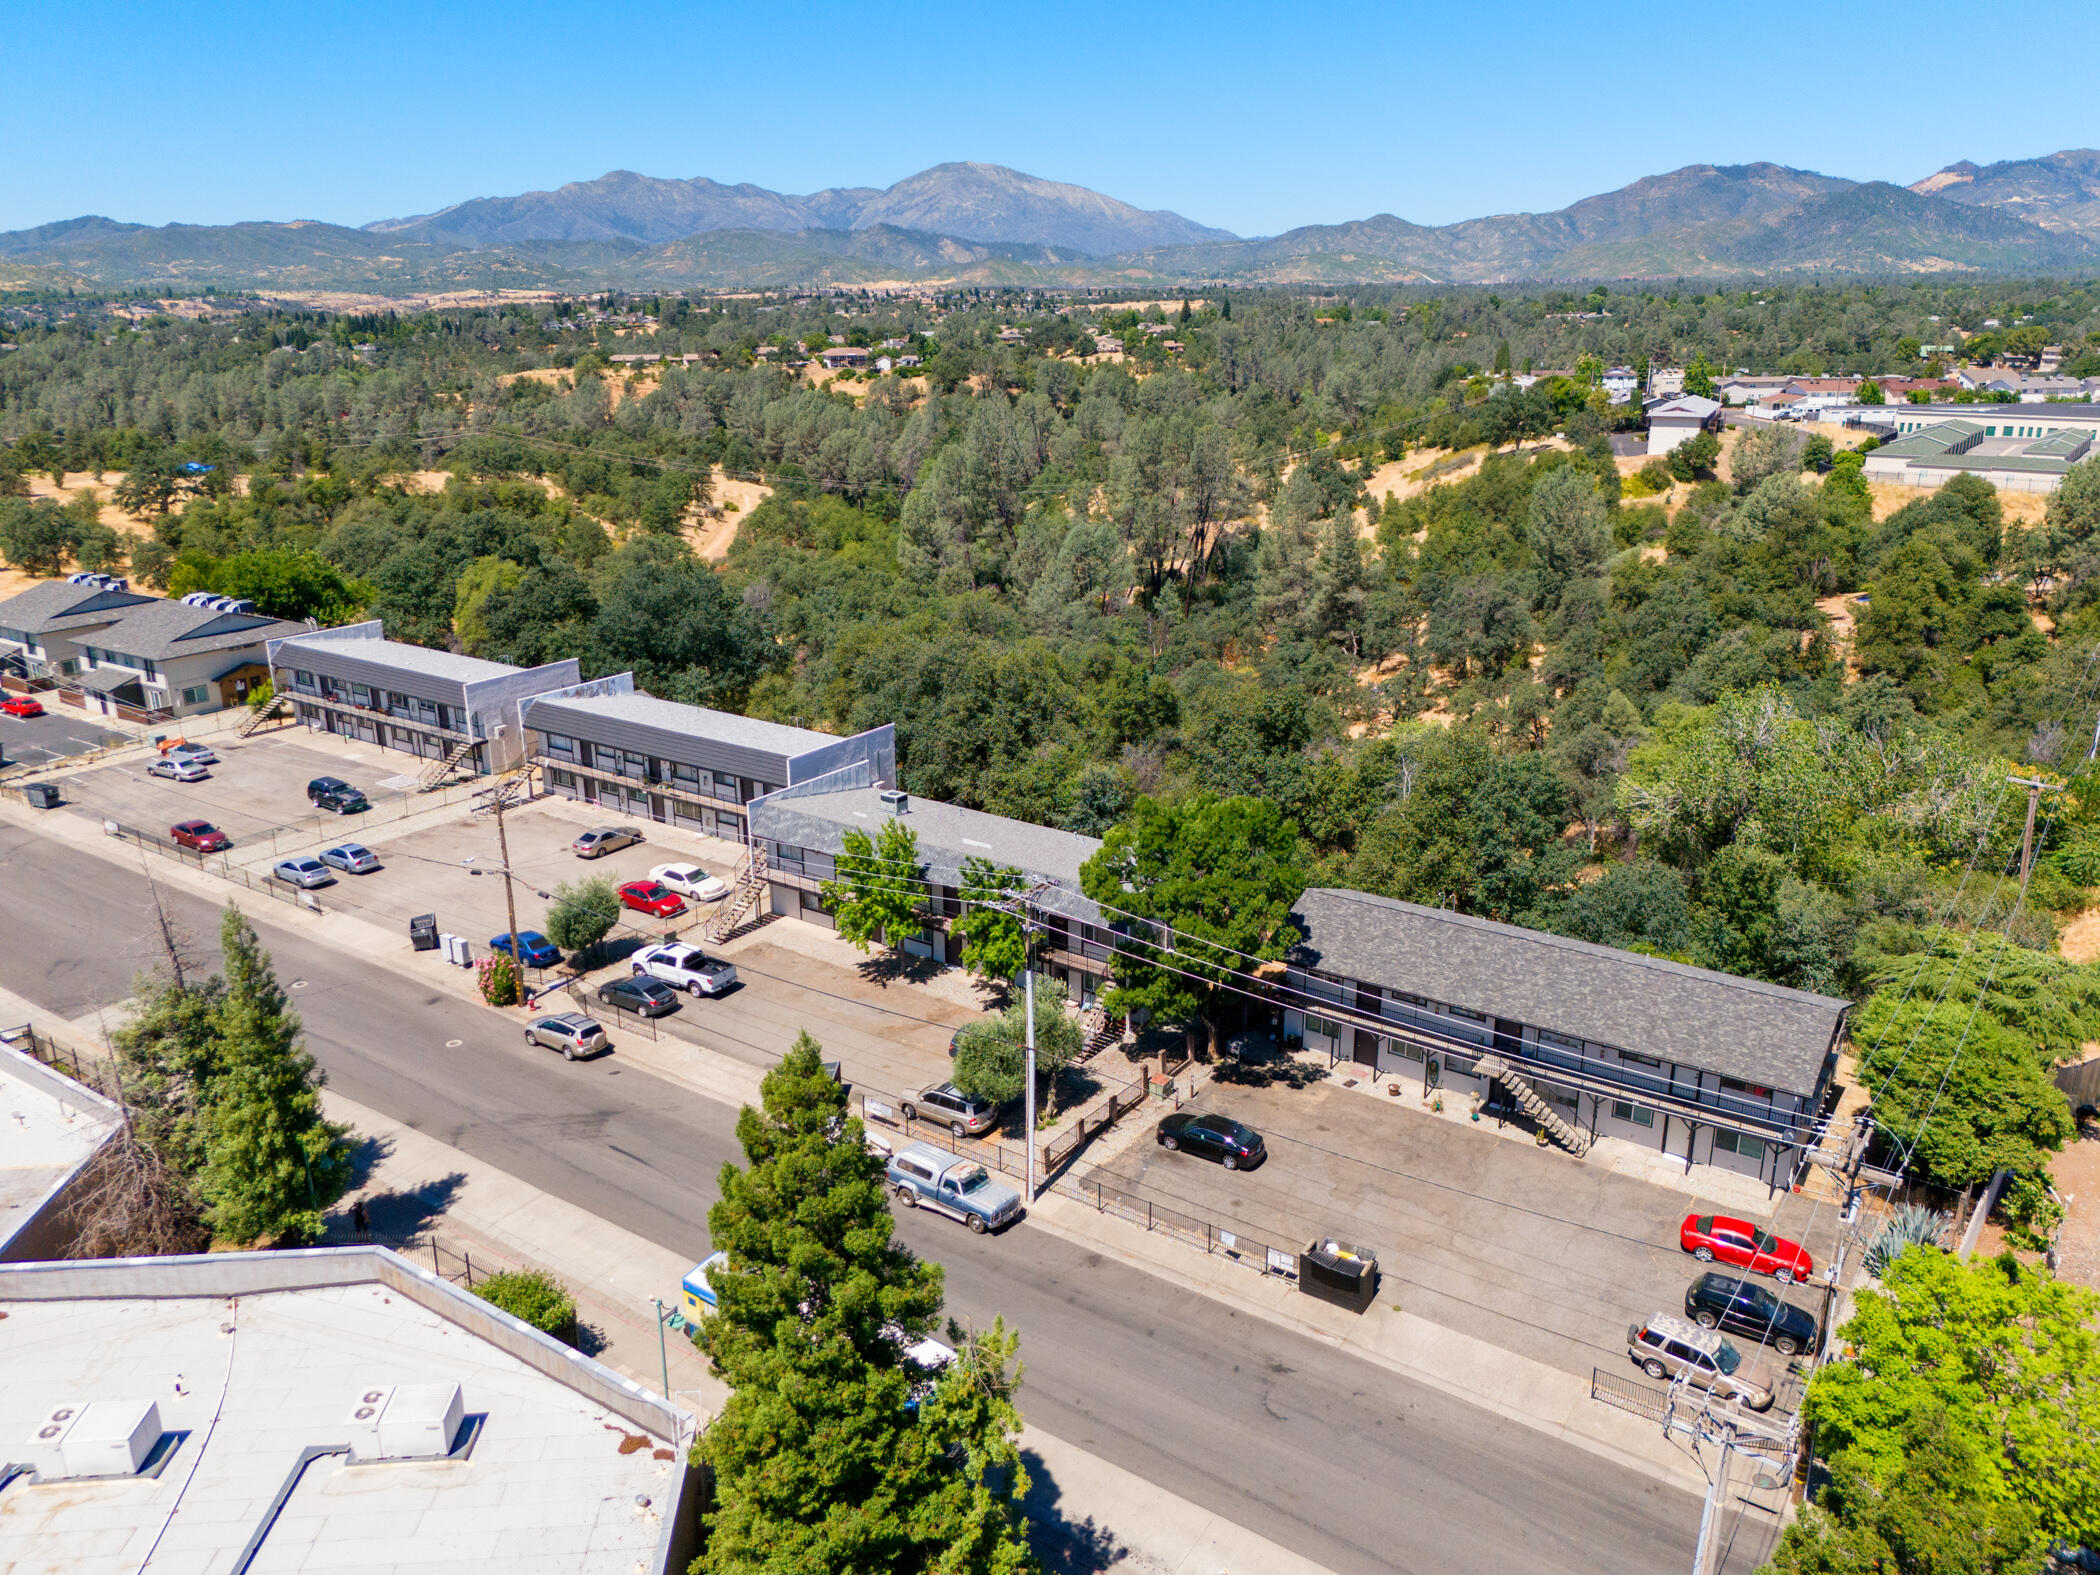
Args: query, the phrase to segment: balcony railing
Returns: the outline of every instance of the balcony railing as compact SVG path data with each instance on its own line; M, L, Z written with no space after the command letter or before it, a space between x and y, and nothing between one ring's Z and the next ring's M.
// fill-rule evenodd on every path
M403 709L382 707L375 702L359 702L348 698L328 694L295 685L286 692L297 701L324 706L347 715L408 726L462 740L476 736L461 729Z

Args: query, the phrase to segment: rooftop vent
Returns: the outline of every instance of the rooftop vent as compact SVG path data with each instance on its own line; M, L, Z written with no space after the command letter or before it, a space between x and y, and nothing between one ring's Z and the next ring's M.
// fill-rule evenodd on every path
M892 788L881 790L879 796L884 805L894 814L903 815L909 813L909 799L906 791Z
M201 608L208 608L212 606L215 600L213 593L199 591L186 594L181 599L183 604Z
M134 1475L141 1469L160 1441L163 1431L155 1401L68 1402L51 1408L39 1422L27 1444L27 1458L43 1481Z
M91 572L75 572L67 576L67 583L78 584L93 584L98 583L100 576Z
M459 1385L442 1382L393 1386L375 1385L360 1391L345 1424L354 1462L441 1458L450 1453L464 1423L463 1399Z
M225 606L223 610L229 613L240 614L249 613L254 610L254 603L251 599L239 598L227 598Z

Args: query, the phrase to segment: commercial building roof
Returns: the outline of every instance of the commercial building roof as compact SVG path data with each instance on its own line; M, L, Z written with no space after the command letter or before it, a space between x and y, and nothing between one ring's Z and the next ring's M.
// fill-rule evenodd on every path
M443 1569L450 1575L661 1575L689 1558L689 1415L384 1249L352 1249L0 1266L0 1351L9 1379L0 1389L0 1429L8 1458L20 1459L55 1408L105 1403L158 1408L143 1471L77 1481L70 1461L0 1492L0 1563L15 1571L127 1575L145 1566L175 1572L356 1570L362 1575ZM463 1417L426 1427L424 1458L365 1459L317 1451L351 1443L378 1456L403 1452L382 1430L370 1445L352 1413L389 1387L458 1385Z
M512 665L382 638L345 639L339 635L310 630L279 645L277 661L282 666L291 652L332 653L405 672L464 684L514 675L524 670Z
M835 735L662 699L639 692L592 695L554 695L538 697L528 703L528 726L547 728L561 714L614 719L673 733L685 734L791 758L839 742Z
M8 1045L0 1044L0 1191L0 1259L20 1255L10 1247L30 1248L36 1223L45 1218L65 1188L115 1130L119 1120L117 1109L103 1098ZM0 1456L6 1456L10 1438L0 1445ZM4 1332L0 1332L0 1352L5 1350Z
M1296 910L1307 936L1290 958L1292 965L1421 996L1435 1001L1796 1094L1816 1093L1838 1028L1849 1002L1361 892L1317 887L1306 892Z

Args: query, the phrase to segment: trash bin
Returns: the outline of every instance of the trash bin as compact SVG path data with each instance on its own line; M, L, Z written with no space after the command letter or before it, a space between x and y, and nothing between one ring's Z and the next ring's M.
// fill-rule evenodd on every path
M25 786L24 790L27 801L32 807L43 809L52 809L60 806L60 793L57 785L50 783L32 783Z
M1310 1244L1299 1256L1299 1282L1302 1292L1362 1314L1375 1298L1380 1279L1376 1257L1368 1249L1325 1238Z
M434 914L413 916L409 922L409 932L414 950L420 952L437 949L439 945L439 936Z

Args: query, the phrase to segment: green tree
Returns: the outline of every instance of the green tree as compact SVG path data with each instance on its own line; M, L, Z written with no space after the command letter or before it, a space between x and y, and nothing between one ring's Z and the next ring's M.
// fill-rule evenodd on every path
M557 885L546 915L546 932L550 940L572 957L590 952L609 934L620 918L622 905L617 892L609 878L593 876Z
M2029 1522L2042 1537L2074 1546L2100 1545L2100 1454L2091 1445L2100 1428L2100 1363L2093 1324L2100 1298L2011 1256L1971 1263L1928 1247L1912 1247L1889 1267L1881 1289L1864 1288L1839 1336L1852 1355L1816 1371L1802 1409L1834 1474L1888 1488L1911 1472L1920 1427L1943 1431L1957 1463L1964 1496L1980 1507L2013 1512L1998 1521L2008 1536Z
M1204 791L1173 800L1140 797L1129 819L1113 828L1081 869L1082 890L1096 903L1135 915L1112 965L1115 982L1105 1002L1118 1015L1145 1007L1155 1019L1183 1024L1192 1049L1206 1027L1213 1047L1246 970L1283 957L1301 934L1290 912L1305 889L1296 829L1271 802L1249 797L1220 798Z
M1867 405L1881 405L1886 402L1884 393L1879 383L1867 378L1859 385L1855 397L1859 403Z
M572 1296L558 1280L542 1270L508 1270L489 1275L469 1287L473 1293L545 1334L573 1343L576 1330L576 1305Z
M1563 465L1545 474L1532 489L1525 517L1525 539L1540 570L1543 602L1557 606L1563 589L1572 579L1595 575L1610 544L1607 510L1593 476L1573 465Z
M325 1078L302 1045L301 1029L252 926L237 909L229 908L220 929L227 983L216 1013L219 1043L205 1126L207 1157L200 1179L208 1220L219 1237L235 1241L308 1239L320 1233L324 1213L348 1188L352 1172L346 1128L324 1117L319 1096Z
M20 497L0 496L0 552L11 566L33 575L55 575L61 572L74 543L76 527L62 507L48 500L30 501Z
M728 1260L711 1272L719 1307L696 1338L732 1394L700 1439L696 1452L716 1473L716 1499L694 1575L859 1575L866 1571L1015 1575L1032 1568L1020 1506L1028 1481L1017 1452L1015 1340L1002 1325L962 1341L957 1361L931 1383L904 1360L904 1348L935 1329L942 1303L942 1274L894 1239L881 1159L869 1151L843 1090L823 1068L821 1047L805 1033L761 1083L761 1107L743 1109L737 1127L746 1165L725 1164L709 1222L712 1241Z
M964 962L967 970L987 980L1010 981L1018 977L1027 959L1027 949L1018 914L1002 904L1011 902L1028 884L1023 871L975 855L964 862L958 893L965 909L950 928L965 944Z
M1019 1099L1025 1091L1027 1014L1025 1002L1017 1001L1000 1014L973 1022L960 1031L952 1078L959 1089L1001 1105ZM1054 1113L1058 1073L1076 1060L1085 1040L1079 1024L1064 1008L1063 992L1044 979L1037 984L1035 1007L1037 1087L1047 1087L1050 1097L1047 1109Z
M1709 399L1718 398L1717 380L1714 368L1710 365L1703 354L1698 354L1686 371L1683 388L1686 394Z
M1719 439L1713 432L1703 431L1676 445L1665 457L1673 477L1681 482L1710 478L1720 455Z
M313 551L260 549L236 553L223 558L178 559L167 577L168 594L178 597L196 591L251 600L259 613L294 621L312 620L325 626L355 621L378 594L375 587L352 578Z
M843 850L835 861L836 879L821 883L820 896L835 916L837 932L864 953L880 942L896 948L923 928L926 903L925 870L918 853L916 832L895 818L886 821L874 838L858 828L850 828L843 835Z
M150 512L165 516L176 500L193 490L190 474L174 461L164 456L154 456L135 461L113 490L113 499L117 506L137 518Z
M200 984L165 967L135 982L136 1009L112 1037L126 1101L137 1135L179 1174L192 1179L201 1172L207 1159L207 1118L220 1061L219 1008L224 995L224 980L215 974Z

